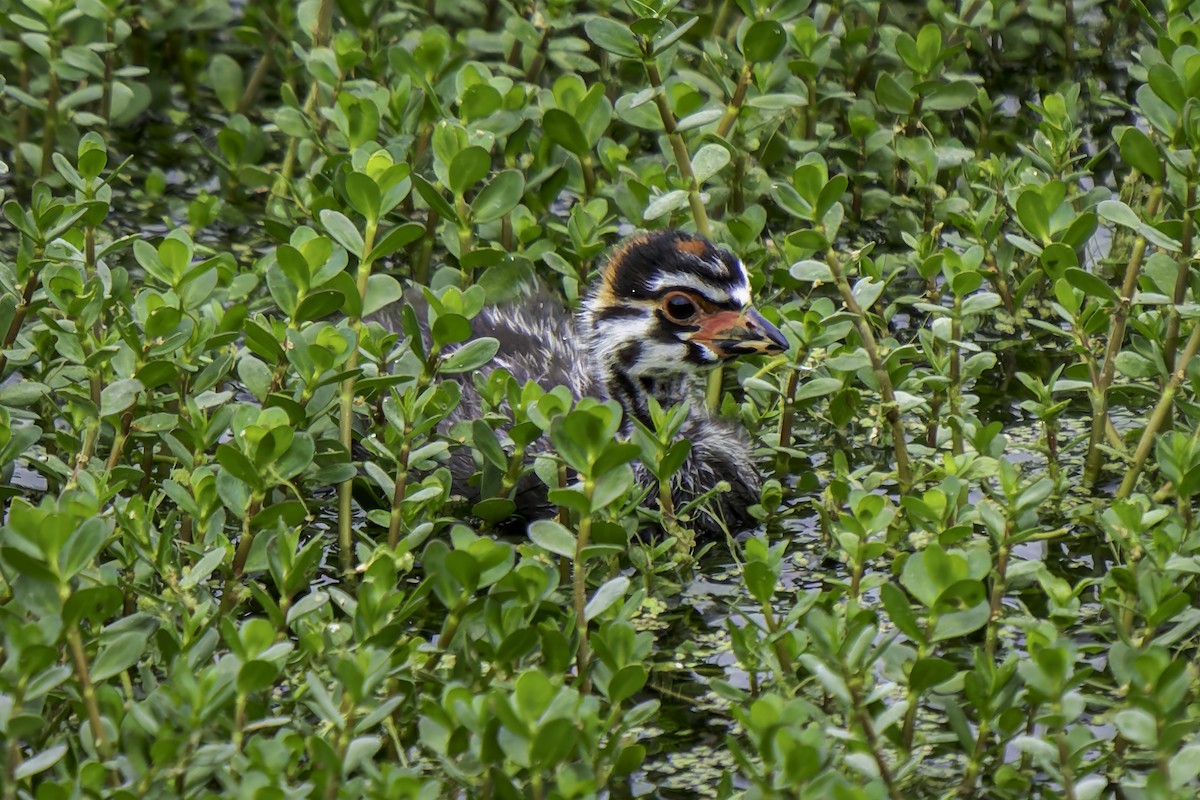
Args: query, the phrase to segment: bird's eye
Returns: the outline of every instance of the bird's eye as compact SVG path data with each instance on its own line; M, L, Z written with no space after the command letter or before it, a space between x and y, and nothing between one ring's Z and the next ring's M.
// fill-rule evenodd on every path
M696 303L686 294L679 292L674 292L666 296L661 305L667 318L676 323L685 323L691 320L699 312Z

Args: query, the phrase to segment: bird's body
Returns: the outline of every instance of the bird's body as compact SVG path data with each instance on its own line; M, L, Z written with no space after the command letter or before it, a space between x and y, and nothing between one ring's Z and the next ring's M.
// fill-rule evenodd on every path
M496 337L500 346L490 368L504 368L521 383L531 379L546 390L565 385L574 396L618 400L625 412L624 430L630 432L635 419L649 424L649 397L664 407L691 400L679 437L691 442L691 452L671 483L676 507L726 481L730 488L693 519L693 527L709 532L742 527L750 520L746 509L759 498L760 481L751 444L742 430L705 412L699 377L713 366L741 354L782 352L787 340L750 306L750 290L743 265L733 256L703 239L676 231L638 235L617 246L574 320L556 299L543 292L511 304L486 308L471 322L473 335ZM514 490L518 512L529 519L547 513L546 489L534 475L527 475ZM469 497L478 492L468 482L477 468L465 447L452 455L450 465L456 491ZM481 414L480 399L469 381L463 381L463 400L452 419L475 419ZM637 477L646 484L653 480L639 467ZM396 327L392 319L380 317L386 327Z

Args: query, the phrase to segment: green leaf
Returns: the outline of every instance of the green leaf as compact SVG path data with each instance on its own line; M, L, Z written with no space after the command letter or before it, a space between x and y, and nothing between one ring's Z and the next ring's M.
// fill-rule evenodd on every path
M914 663L909 675L910 688L914 691L923 692L945 682L955 675L956 669L952 663L942 658L930 657L921 659Z
M610 702L615 706L630 698L644 687L648 676L646 667L641 664L628 664L617 671L609 681L606 692Z
M216 454L218 463L232 475L251 487L258 487L261 483L261 477L250 460L237 448L227 443L223 443L217 446Z
M209 62L208 74L209 82L223 108L229 113L235 112L244 91L244 76L242 68L234 59L224 53L218 53L213 55Z
M144 389L143 385L139 380L130 378L116 381L103 388L101 395L101 404L100 415L104 417L124 412L133 406Z
M1049 220L1051 212L1044 201L1041 193L1034 189L1027 189L1020 194L1016 203L1016 208L1018 220L1023 227L1043 245L1048 244L1050 240L1049 227Z
M692 166L695 178L698 183L702 184L717 173L732 161L729 151L722 145L710 143L701 147L692 158Z
M1137 127L1128 127L1122 132L1119 144L1121 156L1125 163L1142 173L1153 183L1161 183L1163 172L1162 159L1149 136Z
M446 358L440 368L443 373L453 374L475 370L490 362L499 349L499 342L493 337L481 337L471 341L454 351Z
M761 604L769 603L774 595L777 579L775 574L767 563L757 560L746 562L743 568L743 580L751 595Z
M1133 708L1118 711L1114 719L1115 725L1122 736L1135 744L1151 749L1155 747L1158 740L1157 724L1154 717L1145 710Z
M417 240L424 234L424 225L409 222L398 226L388 231L374 246L365 258L373 263L378 260L392 255L400 249Z
M841 380L834 378L813 378L802 383L794 396L797 401L807 400L827 396L839 390L843 384Z
M518 171L510 169L500 172L489 181L472 201L472 216L477 223L487 223L501 218L510 213L521 201L525 186L524 176Z
M661 37L656 36L654 40L653 54L657 55L663 52L680 40L684 34L700 21L700 16L691 16L690 18Z
M1118 299L1116 291L1102 279L1094 274L1083 270L1077 267L1070 267L1065 270L1063 274L1067 282L1073 287L1083 292L1086 296L1109 303L1115 303Z
M491 157L485 149L479 146L470 146L459 152L454 158L449 167L449 188L455 195L462 195L486 177L491 168Z
M530 539L542 549L566 558L573 561L576 553L576 538L574 534L555 520L549 519L541 519L530 523L528 530Z
M882 294L884 287L883 283L874 281L870 278L862 278L855 283L852 292L855 299L862 310L867 311L872 307Z
M590 151L587 139L579 122L574 116L561 109L548 109L543 116L543 129L552 142L581 158Z
M369 315L403 298L403 289L399 282L390 275L380 273L369 276L362 311L363 316Z
M382 201L381 193L378 185L374 179L367 175L359 172L352 172L346 176L345 183L346 195L354 209L369 222L375 222L379 218Z
M643 215L646 220L656 219L681 209L688 204L688 193L683 190L673 190L656 197L649 203Z
M937 24L929 23L921 28L916 39L916 48L920 61L922 74L929 74L936 66L940 60L942 47L942 33Z
M817 282L830 282L834 280L830 267L824 262L811 259L807 259L794 264L789 268L789 273L795 280Z
M319 215L321 222L334 240L353 255L361 259L363 252L364 243L361 233L345 215L338 211L331 209L322 209Z
M68 749L66 744L61 743L52 746L21 762L12 773L16 781L20 781L24 779L43 772L57 764Z
M106 645L102 647L91 667L91 679L98 683L116 675L134 665L145 653L149 635L148 631L134 630L119 634Z
M1096 210L1100 217L1110 222L1130 228L1136 231L1141 227L1142 221L1130 207L1120 200L1106 200L1099 203Z
M615 20L598 16L589 20L585 25L585 32L590 40L600 48L618 56L632 58L638 58L642 55L637 39L628 26Z
M421 175L413 174L411 179L418 193L430 208L440 216L457 224L460 221L454 209L438 190Z
M585 607L584 612L585 619L589 621L596 618L624 596L630 585L630 580L623 575L605 582L595 593Z
M876 97L880 104L888 111L897 116L907 117L913 112L915 99L911 91L903 86L890 73L882 72L877 81L875 88Z
M1126 376L1133 378L1147 378L1154 377L1159 374L1159 370L1153 361L1143 356L1128 350L1123 350L1116 356L1115 363L1116 369Z
M771 195L782 210L800 219L813 221L813 206L803 198L795 188L789 184L780 182L771 184Z
M782 25L777 20L756 20L747 30L741 43L741 49L747 61L754 63L760 63L772 61L782 52L787 42L787 35Z
M977 101L979 94L979 88L974 84L965 80L956 80L951 82L933 84L923 95L922 109L936 111L956 111L969 107Z

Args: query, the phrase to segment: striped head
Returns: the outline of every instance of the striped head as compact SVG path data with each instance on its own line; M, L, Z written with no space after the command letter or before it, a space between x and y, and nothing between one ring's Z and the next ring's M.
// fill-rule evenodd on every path
M635 235L615 248L581 311L580 330L586 341L595 375L614 397L636 413L644 410L644 395L652 395L666 404L683 399L691 376L739 355L780 353L788 346L783 335L751 306L750 286L743 263L732 254L699 237L675 230Z

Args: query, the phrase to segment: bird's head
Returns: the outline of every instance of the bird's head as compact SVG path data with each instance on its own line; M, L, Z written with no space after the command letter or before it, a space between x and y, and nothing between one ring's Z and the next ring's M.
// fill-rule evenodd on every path
M586 301L580 318L596 375L618 396L640 391L655 394L654 385L685 383L687 377L740 355L780 353L788 346L782 333L753 308L745 266L734 255L702 238L678 231L637 234L616 247Z

